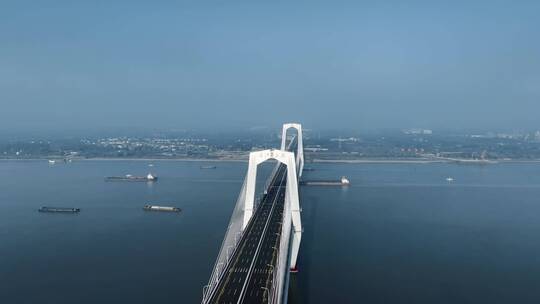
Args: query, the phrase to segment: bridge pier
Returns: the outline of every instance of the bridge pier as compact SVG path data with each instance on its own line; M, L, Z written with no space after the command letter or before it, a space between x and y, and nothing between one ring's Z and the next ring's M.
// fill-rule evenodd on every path
M283 125L282 132L281 150L286 151L286 143L287 131L292 128L297 130L298 135L297 142L296 166L297 167L298 181L302 174L304 165L303 144L302 125L298 123L287 123Z
M287 179L285 197L285 203L290 204L293 215L293 226L298 226L295 231L299 229L301 231L300 213L298 190L298 181L296 171L296 166L293 153L286 151L271 149L273 150L265 150L250 153L249 158L248 170L246 180L246 193L244 203L244 217L242 229L246 227L253 214L254 206L255 188L258 165L270 159L274 159L286 165L287 169Z
M290 266L290 272L296 273L298 270L296 266L301 240L302 232L300 209L298 204L298 208L294 208L294 206L291 206L291 211L293 226L293 235L291 247ZM287 123L283 125L282 132L281 150L286 150L286 145L287 131L292 128L297 131L297 146L296 161L298 181L301 177L304 165L303 144L303 138L302 125L298 123Z
M289 273L298 271L296 267L302 234L301 212L299 198L299 181L304 165L302 130L301 124L289 123L283 125L281 149L264 150L250 153L247 173L238 198L217 259L208 284L203 290L203 304L228 302L241 303L261 300L259 292L253 293L254 289L264 288L265 292L261 295L272 303L286 303ZM279 162L270 176L269 182L265 187L267 191L259 206L255 209L255 191L258 165L273 158ZM294 152L289 151L295 142L287 143L287 131L292 128L298 131L296 139L298 151ZM271 263L272 273L264 272L265 263ZM261 278L266 283L259 287ZM270 256L268 250L274 250Z

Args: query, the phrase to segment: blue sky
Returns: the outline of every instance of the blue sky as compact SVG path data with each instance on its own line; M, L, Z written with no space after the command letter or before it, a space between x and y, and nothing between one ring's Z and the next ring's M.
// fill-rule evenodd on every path
M140 127L147 124L157 128L246 128L254 126L277 126L283 121L298 120L311 127L363 129L415 127L454 129L465 128L540 129L540 19L540 2L482 1L423 2L337 1L232 1L1 1L0 9L0 129L14 131Z

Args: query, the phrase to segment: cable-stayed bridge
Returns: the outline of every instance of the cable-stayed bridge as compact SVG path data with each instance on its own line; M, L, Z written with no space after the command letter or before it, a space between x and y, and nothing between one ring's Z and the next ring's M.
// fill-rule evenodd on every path
M302 126L296 123L283 124L281 148L250 153L248 170L227 229L223 242L208 284L204 287L202 304L214 303L287 303L289 273L297 271L296 265L302 233L298 184L304 166ZM261 198L255 202L257 169L260 164L269 160L276 160L277 162L265 185ZM287 132L291 129L298 131L287 143Z

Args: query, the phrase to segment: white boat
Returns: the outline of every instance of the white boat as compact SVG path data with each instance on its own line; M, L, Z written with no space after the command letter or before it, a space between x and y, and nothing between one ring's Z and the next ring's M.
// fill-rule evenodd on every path
M451 177L447 177L446 180L448 182L453 182L454 180L455 179Z
M57 162L54 160L48 160L48 163L50 164L54 164Z

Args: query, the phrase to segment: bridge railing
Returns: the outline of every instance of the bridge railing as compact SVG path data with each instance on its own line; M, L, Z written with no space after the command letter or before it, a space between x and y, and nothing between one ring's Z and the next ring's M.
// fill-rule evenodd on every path
M279 248L277 248L277 252L278 256L272 272L273 277L272 281L271 296L269 299L269 303L281 303L283 299L283 292L287 274L289 270L288 260L289 246L292 227L291 210L290 203L286 201L284 207L284 211L282 219L282 227Z
M268 299L268 303L274 304L275 303L282 303L283 297L283 289L286 279L287 272L289 271L288 262L289 245L292 225L290 201L289 203L287 198L284 205L283 216L281 221L282 227L280 238L279 247L274 249L277 253L277 258L276 263L272 268L272 278L271 285L268 289L269 293ZM291 150L295 143L296 136L293 136L287 147L287 150Z
M277 259L271 270L272 274L271 286L268 289L269 294L268 299L268 303L274 304L275 303L282 303L284 294L283 291L289 269L288 260L289 246L292 226L291 211L291 205L287 198L286 198L284 206L283 215L281 222L282 226L278 248L274 248L277 254ZM294 148L296 136L293 136L287 148L290 151L293 146Z
M236 247L242 236L242 228L244 212L245 191L246 185L246 181L245 179L232 214L217 258L207 286L204 287L203 292L203 299L202 303L206 303L212 292L218 284L221 277L224 271L228 265L229 261L233 254Z
M247 181L245 178L234 209L224 238L208 284L203 289L203 299L202 303L206 303L218 283L229 263L243 234L243 229L242 229L244 213L245 191ZM280 166L280 162L277 162L268 178L265 182L264 188L266 191L269 187ZM260 197L258 197L254 205L254 213L259 205Z

